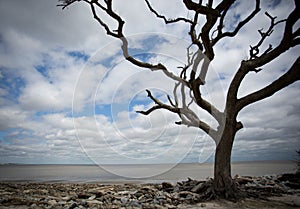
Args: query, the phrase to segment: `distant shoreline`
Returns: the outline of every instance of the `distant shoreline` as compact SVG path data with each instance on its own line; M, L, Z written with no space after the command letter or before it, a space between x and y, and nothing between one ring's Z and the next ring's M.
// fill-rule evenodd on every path
M34 166L43 165L52 166L50 165L59 166L100 166L97 164L78 164L74 163L69 164L61 163L40 163L42 164L34 163L0 163L0 166L15 165L25 165ZM180 164L200 164L198 165L205 164L212 164L215 162L206 162L202 163L194 162L186 162L180 163L182 162L178 163L162 163L144 164L102 164L100 165L113 166L120 165L124 166L145 165L161 165ZM244 160L246 161L234 161L230 162L233 164L248 163L285 163L285 162L292 163L297 163L293 160L266 160L250 161Z

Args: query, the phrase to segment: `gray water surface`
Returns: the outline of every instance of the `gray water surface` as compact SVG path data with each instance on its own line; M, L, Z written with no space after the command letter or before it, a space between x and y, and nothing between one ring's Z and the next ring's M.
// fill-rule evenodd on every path
M106 168L110 167L117 173L120 171L126 171L127 177L121 176L111 173L96 165L0 165L0 181L22 181L45 182L91 182L114 183L133 182L142 183L169 181L173 182L185 180L189 177L193 179L202 180L213 176L213 163L207 163L201 164L193 163L188 164L179 164L170 170L157 176L151 176L147 178L130 178L127 176L138 176L139 173L142 176L151 170L158 170L156 171L164 170L164 164L152 165L110 165ZM257 162L240 162L232 163L232 175L246 175L257 176L278 174L295 172L296 166L294 162L290 161L259 161Z

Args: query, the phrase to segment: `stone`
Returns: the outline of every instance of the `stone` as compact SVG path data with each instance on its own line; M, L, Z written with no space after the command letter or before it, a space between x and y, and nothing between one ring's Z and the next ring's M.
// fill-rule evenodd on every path
M32 190L28 189L29 190L24 190L23 193L25 194L32 193Z
M76 196L80 199L87 199L91 196L89 195L84 193L80 193Z
M71 197L69 196L65 196L61 198L63 201L67 201L71 200Z
M48 190L44 189L41 189L40 192L46 194L48 193Z
M139 191L136 190L134 191L121 191L117 192L117 194L122 195L133 195L137 193Z
M126 204L128 200L129 199L125 197L121 197L120 201L121 199L121 203Z
M66 203L66 201L60 201L56 203L60 205L65 205Z
M162 189L166 191L172 191L173 189L173 185L171 183L167 182L163 182L162 185Z
M99 204L103 204L103 202L96 200L88 200L87 203L88 205Z
M129 205L129 206L133 207L142 208L141 204L137 201L136 200L132 200Z
M203 208L207 206L206 205L205 203L201 203L200 206L201 207Z
M73 209L77 207L78 206L76 202L72 202L71 205L69 205L68 209Z
M96 197L96 195L93 195L89 197L88 200L94 200Z
M178 207L173 205L167 204L163 205L166 207L164 208L172 209L176 209Z
M106 193L104 189L89 189L88 192L89 193L96 195L97 198L102 196L106 194L104 193Z
M53 206L54 205L58 204L57 203L57 201L52 199L48 201L48 204Z

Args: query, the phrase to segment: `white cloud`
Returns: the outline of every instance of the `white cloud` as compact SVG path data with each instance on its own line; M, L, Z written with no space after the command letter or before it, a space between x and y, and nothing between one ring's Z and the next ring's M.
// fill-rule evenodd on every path
M196 129L174 125L178 117L165 111L158 111L148 117L136 114L132 111L148 109L153 104L144 91L148 88L163 101L167 101L165 94L172 94L174 83L159 72L152 72L148 70L142 70L125 61L120 52L120 42L107 37L104 30L93 20L89 8L80 2L63 11L55 6L57 1L0 1L0 79L4 86L12 86L18 93L12 92L7 88L0 87L0 126L1 136L0 141L1 161L6 162L90 162L85 154L92 156L98 163L143 162L158 162L179 161L191 150L188 158L202 162L209 158L214 147L214 142ZM293 84L271 98L248 107L240 113L239 117L246 127L238 133L234 151L236 158L241 158L245 153L257 160L261 154L267 158L277 149L284 147L279 157L288 157L288 152L299 146L299 113L298 84ZM126 20L125 31L129 36L129 48L141 56L148 53L148 48L157 55L150 58L153 63L163 62L175 73L186 58L186 36L189 29L187 23L166 25L146 8L145 2L137 0L131 2L128 8L128 2L119 0L115 2L114 7ZM227 37L216 46L216 58L208 75L204 96L222 110L224 106L224 94L241 59L247 59L250 44L255 44L259 37L257 29L268 27L269 21L262 11L255 19L255 23L250 23L241 32L235 41ZM280 75L283 69L287 69L299 54L296 47L276 61L264 67L263 71L247 75L238 96L243 96L268 84ZM161 13L173 19L174 14L184 17L190 17L192 13L183 8L182 2L165 2L152 0L152 4ZM286 17L292 7L292 1L282 1L278 7L271 7L267 10L280 19ZM242 19L253 5L246 1L236 6L232 11L242 13ZM281 34L282 26L277 26L267 43L278 43L278 38ZM143 39L149 35L160 35L169 41L156 42L153 38L144 43ZM92 58L87 64L84 59L70 55L69 51L76 51ZM104 112L94 115L94 103L102 107ZM205 112L199 111L200 117L213 124ZM112 105L113 117L109 116L109 104ZM21 79L24 84L18 84L15 79ZM235 20L233 16L228 19L228 23ZM271 5L270 0L262 4ZM71 115L73 105L74 119Z

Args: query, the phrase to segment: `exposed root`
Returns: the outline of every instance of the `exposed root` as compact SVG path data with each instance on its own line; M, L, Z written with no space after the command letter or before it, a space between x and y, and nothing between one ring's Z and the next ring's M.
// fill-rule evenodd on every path
M219 199L225 199L233 202L237 202L244 199L248 198L266 200L271 196L280 196L284 194L291 194L291 189L295 189L295 191L300 191L300 183L297 174L285 174L280 176L274 177L270 176L262 177L245 177L237 176L231 180L232 184L226 187L220 188L216 188L216 182L212 179L205 181L200 181L189 179L186 181L180 182L175 186L169 186L162 189L171 193L178 192L183 198L186 196L191 197L186 199L185 198L185 202L194 203Z

